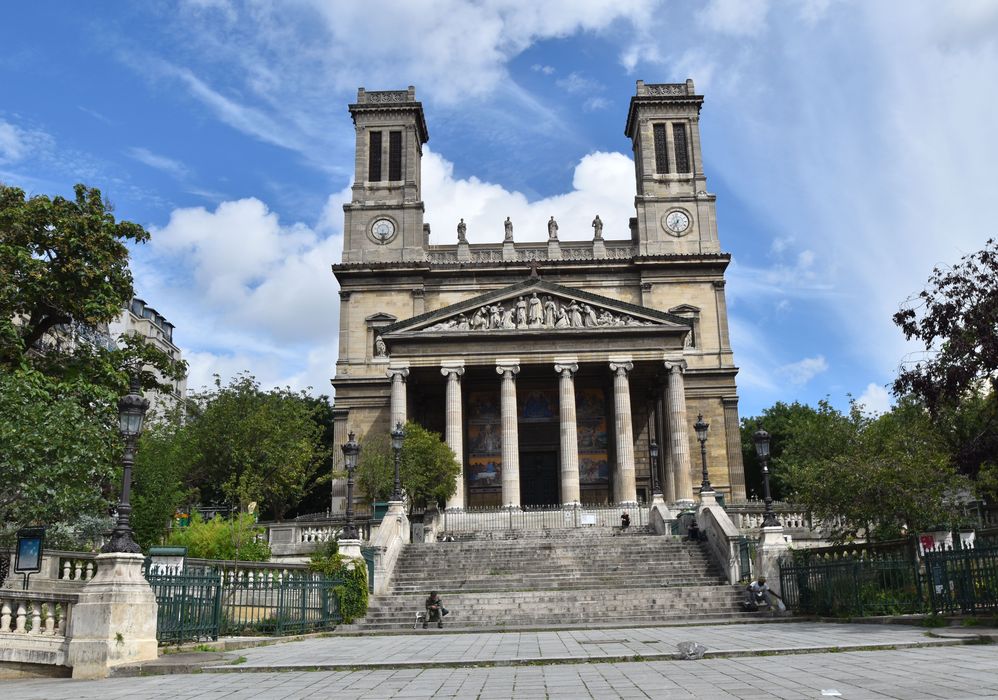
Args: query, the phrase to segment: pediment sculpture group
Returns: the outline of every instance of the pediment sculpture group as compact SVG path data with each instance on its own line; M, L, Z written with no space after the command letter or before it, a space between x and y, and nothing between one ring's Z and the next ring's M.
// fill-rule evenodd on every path
M517 299L479 307L470 317L463 313L430 326L424 330L431 331L448 330L463 331L546 329L618 327L625 326L646 326L654 324L627 314L618 314L574 300L565 301L546 295L542 298L535 292L528 297L520 295Z

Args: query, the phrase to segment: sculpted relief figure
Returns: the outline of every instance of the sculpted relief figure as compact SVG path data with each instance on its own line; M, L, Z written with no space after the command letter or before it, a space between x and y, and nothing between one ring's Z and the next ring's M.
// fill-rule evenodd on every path
M533 291L529 297L523 296L479 307L469 314L463 313L430 326L425 330L455 330L460 331L503 330L555 328L597 328L654 325L651 321L636 318L628 314L618 314L606 309L569 299L562 300L546 295L541 298ZM379 357L387 357L387 351L383 340L378 335L375 340L375 354ZM686 337L686 346L690 347L694 342L691 331Z
M387 357L387 351L386 344L379 334L375 339L375 357Z
M591 224L594 230L594 240L602 240L603 224L598 214L597 214L595 218Z
M513 225L511 221L510 217L507 217L504 223L505 235L504 242L513 242Z
M528 320L530 328L541 328L544 324L544 319L542 303L538 297L536 291L530 296L528 311Z
M547 328L554 328L557 314L558 306L556 302L552 300L550 296L545 296L543 303L544 316L543 321L543 326Z
M516 318L516 328L526 328L528 324L527 304L523 296L519 296L515 306Z
M547 225L548 229L549 240L553 240L557 239L558 225L554 217L555 216L551 216Z

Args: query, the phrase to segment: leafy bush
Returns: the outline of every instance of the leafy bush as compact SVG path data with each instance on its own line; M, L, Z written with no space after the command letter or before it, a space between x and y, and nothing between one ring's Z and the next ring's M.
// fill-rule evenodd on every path
M366 614L368 603L367 564L361 560L355 560L352 568L348 567L349 561L338 550L338 542L331 539L312 555L309 566L310 570L320 573L328 577L341 579L344 584L337 586L334 590L338 603L338 609L345 623L350 623Z
M167 542L171 545L188 547L188 557L222 560L269 561L271 554L269 546L263 539L264 529L256 525L254 518L251 514L240 514L237 518L225 520L218 516L209 521L204 521L200 515L195 513L188 527L173 529Z

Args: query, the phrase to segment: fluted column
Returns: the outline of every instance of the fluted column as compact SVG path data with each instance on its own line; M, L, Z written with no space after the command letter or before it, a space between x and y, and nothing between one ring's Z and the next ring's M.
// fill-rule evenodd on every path
M561 481L561 505L576 505L580 503L579 459L578 446L576 408L574 384L574 375L578 370L578 364L555 364L554 369L560 376L559 386L561 461L560 469Z
M462 411L461 378L464 372L464 367L445 366L441 368L441 372L447 379L445 415L445 442L452 449L461 468L457 481L457 487L455 492L447 502L446 506L448 510L462 510L465 506L465 473L463 443L463 426Z
M410 371L406 368L391 368L386 371L392 382L391 387L390 409L391 419L390 430L394 430L398 423L405 425L407 418L406 379Z
M615 502L622 504L637 504L632 421L629 382L627 373L634 368L632 362L611 362L609 366L614 373L615 430L616 436L617 470L614 481Z
M669 373L669 412L672 461L676 502L694 502L691 478L691 461L689 443L689 427L687 423L687 415L683 374L686 368L685 361L664 363Z
M659 389L660 397L659 405L663 408L660 423L662 427L660 442L661 456L663 463L663 493L666 503L676 503L675 475L671 438L668 390L668 373L665 373Z
M517 412L515 377L520 369L518 363L497 363L496 370L502 376L501 393L502 453L502 499L504 507L519 508L521 504L520 497L519 456Z

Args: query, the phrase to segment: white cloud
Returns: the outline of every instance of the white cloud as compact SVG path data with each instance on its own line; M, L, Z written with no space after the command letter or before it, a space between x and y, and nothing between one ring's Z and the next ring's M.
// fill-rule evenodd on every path
M132 158L148 166L166 173L177 179L185 179L189 174L189 169L181 162L171 158L154 153L143 147L133 147L127 150L127 155Z
M53 140L49 135L42 131L30 129L25 129L4 120L0 119L0 164L10 164L20 161L37 154L41 150L47 150L51 147Z
M765 29L766 17L769 7L769 0L711 0L709 4L701 11L699 19L707 28L721 33L733 35L757 35Z
M817 375L827 371L829 366L824 356L820 355L814 357L805 358L799 361L781 366L775 370L793 384L798 386L806 384Z
M552 75L556 70L553 66L541 64L533 64L530 69L536 72L540 72L546 75Z
M559 239L564 240L592 240L591 222L598 213L605 225L604 234L607 238L624 238L629 235L628 220L633 214L633 201L635 190L633 160L621 154L597 152L585 156L575 168L572 191L531 202L521 192L509 191L498 185L481 181L476 178L454 179L452 164L426 148L424 152L422 180L427 222L431 224L432 243L454 243L456 239L456 226L460 218L464 218L468 228L467 234L470 242L497 242L503 239L503 222L508 215L514 224L514 239L518 241L542 241L547 239L547 220L554 215L559 224Z
M338 288L329 266L340 258L342 220L324 220L314 227L299 223L285 224L257 198L222 202L213 211L201 207L174 209L166 226L150 228L153 240L149 249L137 251L136 279L140 282L138 292L176 325L176 336L191 366L190 386L196 387L209 382L216 372L226 380L240 371L250 370L266 385L313 386L317 393L329 393L337 349L338 315ZM350 189L330 196L329 210L342 205Z
M608 108L611 104L609 100L601 97L589 97L584 103L583 108L587 111L595 111Z
M584 76L578 72L573 72L564 78L555 81L556 85L570 94L586 94L604 90L605 86L598 81Z
M882 386L874 383L869 383L863 393L857 399L857 403L862 405L864 412L871 414L880 414L888 412L891 408L890 395L886 389Z

